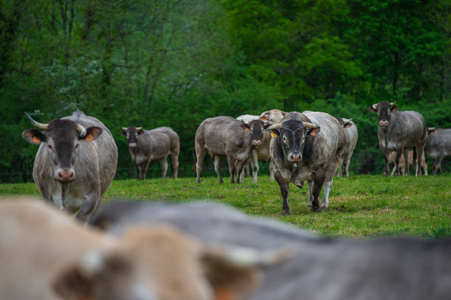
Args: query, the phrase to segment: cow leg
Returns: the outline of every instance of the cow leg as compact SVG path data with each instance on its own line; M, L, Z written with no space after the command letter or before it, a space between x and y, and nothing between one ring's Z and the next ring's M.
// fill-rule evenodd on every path
M165 157L159 161L162 169L162 176L160 176L164 179L166 177L168 166L167 156Z
M324 194L323 199L321 205L321 210L327 210L329 204L328 199L331 189L333 182L333 180L329 180L331 181L326 181L324 184Z
M279 170L273 175L275 175L275 179L279 185L281 193L283 200L283 205L281 215L290 215L290 211L288 203L289 186L288 184L282 176Z
M249 177L250 175L250 171L249 166L247 163L244 168L244 173L243 171L244 177Z
M312 207L313 197L313 192L314 182L310 180L307 181L308 187L309 196L308 201L308 207L310 208Z
M273 165L273 161L270 157L269 162L269 168L270 176L269 181L272 182L274 181L274 174Z
M178 153L172 153L170 154L171 158L171 171L172 177L176 179L178 174L177 175L178 171L179 164L178 157Z
M321 209L319 203L319 199L320 193L324 183L324 179L319 179L317 178L314 183L313 185L312 192L313 199L312 202L311 211L313 212L317 212L321 211Z
M202 167L204 157L206 153L206 152L205 148L201 147L200 147L196 144L195 148L196 156L196 174L197 178L195 182L200 183L200 175Z
M75 218L85 223L85 224L89 221L90 216L94 214L100 206L101 202L101 198L100 191L99 191L88 194L87 196L86 196L77 214L76 214Z
M227 155L228 167L229 167L230 177L230 183L235 183L234 179L235 175L236 168L235 161L236 161L233 155ZM238 178L237 179L238 181Z
M444 157L440 155L438 156L437 156L434 162L433 167L433 171L432 175L434 175L438 172L441 176L442 172L441 169L441 161L443 158Z
M403 158L404 164L403 168L401 165L401 169L404 176L410 176L409 158L409 149L407 148L406 147L403 151Z
M257 151L253 150L252 153L251 159L250 160L250 164L252 167L252 183L257 183L258 179L259 164L258 163L258 156Z
M249 164L249 160L245 160L247 161L236 161L235 163L237 171L237 183L243 183L244 181L243 175L244 171L244 166L247 164Z
M149 162L145 162L138 164L137 165L138 177L140 180L144 180L145 178L146 171L147 169L148 164L149 166L150 160Z
M214 159L214 168L216 173L218 177L219 184L223 184L224 183L223 179L221 175L220 164L221 166L221 157L219 156L215 156Z
M422 164L423 170L425 174L425 176L428 176L428 166L425 160L425 157L424 152L423 150L423 155Z
M389 151L380 144L380 148L383 156L384 158L385 165L384 166L384 172L383 176L388 176L389 172ZM396 162L395 164L395 168L397 166Z
M349 177L349 169L351 157L351 155L350 155L346 157L343 164L343 172L344 172L343 176L345 177Z
M344 160L343 156L340 160L340 162L337 169L337 177L342 177L343 173L342 175L342 168Z
M403 150L402 148L398 148L396 152L395 163L395 167L394 165L395 171L394 176L399 176L399 164L401 156L403 152ZM387 160L387 164L388 166L388 162Z
M416 176L420 176L422 175L421 168L424 157L424 147L417 145L416 146L416 150L417 154L416 161ZM426 174L424 175L427 175L427 171Z

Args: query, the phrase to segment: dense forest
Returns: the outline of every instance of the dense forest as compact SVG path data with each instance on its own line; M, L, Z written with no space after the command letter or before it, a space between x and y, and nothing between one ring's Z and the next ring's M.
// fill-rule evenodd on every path
M351 165L352 173L382 173L382 157L378 148L376 115L368 110L369 105L383 100L396 102L401 110L415 110L423 114L429 127L451 128L450 0L282 0L277 1L255 0L0 0L0 115L1 121L0 182L32 181L31 172L37 147L27 143L21 136L22 131L31 127L22 112L27 111L37 120L44 123L70 114L77 109L100 119L112 131L119 149L119 164L116 178L136 178L124 137L119 134L122 126L141 126L145 129L166 126L172 127L181 137L180 176L193 176L193 151L195 130L204 118L224 115L259 114L266 110L276 108L287 111L311 110L328 112L338 117L352 118L359 128L359 140ZM450 159L441 163L444 170L451 171ZM153 165L154 173L160 174L158 163Z

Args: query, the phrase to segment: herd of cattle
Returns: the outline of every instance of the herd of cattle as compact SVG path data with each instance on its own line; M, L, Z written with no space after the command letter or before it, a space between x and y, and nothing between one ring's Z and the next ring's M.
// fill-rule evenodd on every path
M32 175L45 202L14 199L0 201L0 264L9 276L0 276L0 299L128 299L132 300L215 299L448 299L451 294L451 240L437 242L408 239L383 239L359 241L320 238L295 228L266 219L249 217L232 208L207 202L172 205L164 203L114 202L107 205L98 213L102 197L110 186L116 172L118 151L112 134L102 122L77 110L70 116L44 124L27 117L36 128L23 131L23 138L39 146ZM306 180L309 192L308 206L314 211L326 210L334 176L348 176L350 160L358 140L357 126L352 120L334 117L327 113L310 111L288 113L273 109L258 116L246 115L234 118L224 116L205 119L195 133L195 170L199 182L204 157L207 152L212 156L219 183L223 183L219 167L222 157L227 157L231 182L243 182L244 169L249 162L253 171L252 181L257 182L258 160L270 161L270 181L274 178L279 185L283 200L282 215L291 214L288 203L289 183L301 188ZM451 156L451 129L427 128L423 117L417 112L399 111L395 103L382 102L369 106L371 111L377 112L379 145L385 160L384 175L389 175L390 154L395 163L392 175L399 175L399 167L404 166L404 174L409 176L409 162L416 164L416 176L421 175L420 165L424 167L424 150L434 160L433 173L441 173L440 162L443 157ZM131 126L122 128L121 134L126 136L130 153L140 179L144 179L150 161L160 161L164 178L168 167L167 156L171 156L172 176L177 177L180 143L178 135L167 126L151 130ZM324 195L320 204L319 195L324 185ZM68 216L76 212L75 220Z

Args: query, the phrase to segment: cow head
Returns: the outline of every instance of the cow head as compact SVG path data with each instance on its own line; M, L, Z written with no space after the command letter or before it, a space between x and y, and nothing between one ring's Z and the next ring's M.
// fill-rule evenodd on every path
M266 111L261 114L259 118L261 120L270 125L275 125L273 124L279 123L286 114L286 112L276 109L271 109L273 110Z
M271 137L278 137L281 141L281 145L285 155L285 159L292 163L296 163L302 161L302 157L304 149L307 136L314 136L320 132L320 127L314 124L307 122L303 122L299 120L295 120L291 119L284 122L276 124L268 128L271 132Z
M377 112L378 116L379 126L382 128L387 128L390 120L390 116L392 112L396 111L399 107L395 105L395 102L391 102L391 103L384 101L373 105L369 107L369 110L373 112Z
M276 264L284 259L285 254L274 253L270 259L251 250L228 249L202 245L196 241L189 238L177 230L168 226L132 226L119 238L117 247L104 250L96 249L89 251L81 261L67 266L54 280L54 289L63 299L134 300L174 300L178 299L191 300L236 299L246 294L255 286L259 279L257 265Z
M128 144L130 149L132 149L136 148L137 144L137 137L140 135L144 134L144 130L142 130L142 127L135 127L131 126L129 127L123 127L121 133L121 135L126 136Z
M252 145L255 146L259 146L262 144L262 140L264 131L269 125L265 125L263 121L259 120L253 120L246 124L243 120L241 126L241 127L252 135L251 140L252 138Z
M34 120L26 113L25 114L33 125L42 131L31 129L26 130L21 134L25 140L35 145L43 143L43 151L44 155L48 155L48 160L54 175L54 179L62 183L68 183L73 181L76 177L74 165L79 155L80 142L90 142L99 137L102 133L102 129L98 127L94 127L86 128L70 120L60 119L56 119L47 124L40 123Z

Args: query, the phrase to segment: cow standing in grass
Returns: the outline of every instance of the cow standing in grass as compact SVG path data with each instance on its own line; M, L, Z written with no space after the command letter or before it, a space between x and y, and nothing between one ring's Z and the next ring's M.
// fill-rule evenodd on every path
M345 138L342 126L336 118L328 114L320 112L307 112L301 113L293 112L288 114L278 123L268 128L273 136L270 147L273 161L275 178L279 185L283 200L282 215L289 215L290 211L288 203L289 183L291 182L301 189L306 179L309 190L309 200L308 205L313 211L328 210L328 197L332 186L333 178L338 166L345 144ZM324 196L320 207L318 198L324 184Z
M345 145L344 149L337 171L337 176L339 177L343 176L344 177L349 177L349 169L350 161L357 143L358 139L358 132L356 124L349 119L342 118L343 124L343 131L345 135Z
M135 127L131 126L122 128L121 134L126 137L133 163L135 164L139 179L144 181L147 169L151 161L159 161L162 169L162 173L161 177L165 178L167 173L168 165L167 157L170 155L171 159L171 171L173 177L177 179L177 175L179 163L178 159L180 150L180 143L179 136L170 127L162 127L150 130L142 130L142 127Z
M410 148L415 147L417 155L416 162L416 176L422 175L420 166L426 142L426 129L424 117L420 113L413 111L398 111L399 107L394 104L394 102L390 103L384 101L371 105L368 109L373 112L377 112L378 122L378 133L379 145L385 161L384 172L384 176L389 175L389 151L396 151L395 164L395 176L399 176L399 163L401 155L403 154L406 162L405 165L409 166L409 158L408 153ZM406 168L405 176L410 176L409 168Z
M237 169L237 183L241 183L240 176L244 166L249 160L255 147L261 145L263 136L264 124L262 120L252 120L247 124L234 118L225 116L220 116L213 118L209 118L203 121L199 126L196 132L195 139L195 151L197 182L200 183L200 175L204 157L207 151L214 159L215 170L217 174L219 183L222 184L223 180L220 171L220 166L221 158L226 156L230 173L230 182L234 183L235 172Z
M84 222L100 207L102 196L108 189L115 175L117 165L118 153L117 147L111 133L105 125L97 119L86 115L77 109L71 116L53 120L47 124L39 123L26 114L31 123L40 130L32 129L25 130L22 135L30 143L40 146L35 159L33 171L33 177L44 199L53 203L61 209L73 213L77 212L76 218Z
M426 151L430 157L434 159L433 169L432 173L434 176L437 172L442 175L441 162L444 157L451 157L451 129L438 129L432 128L428 130L428 134L426 146Z

